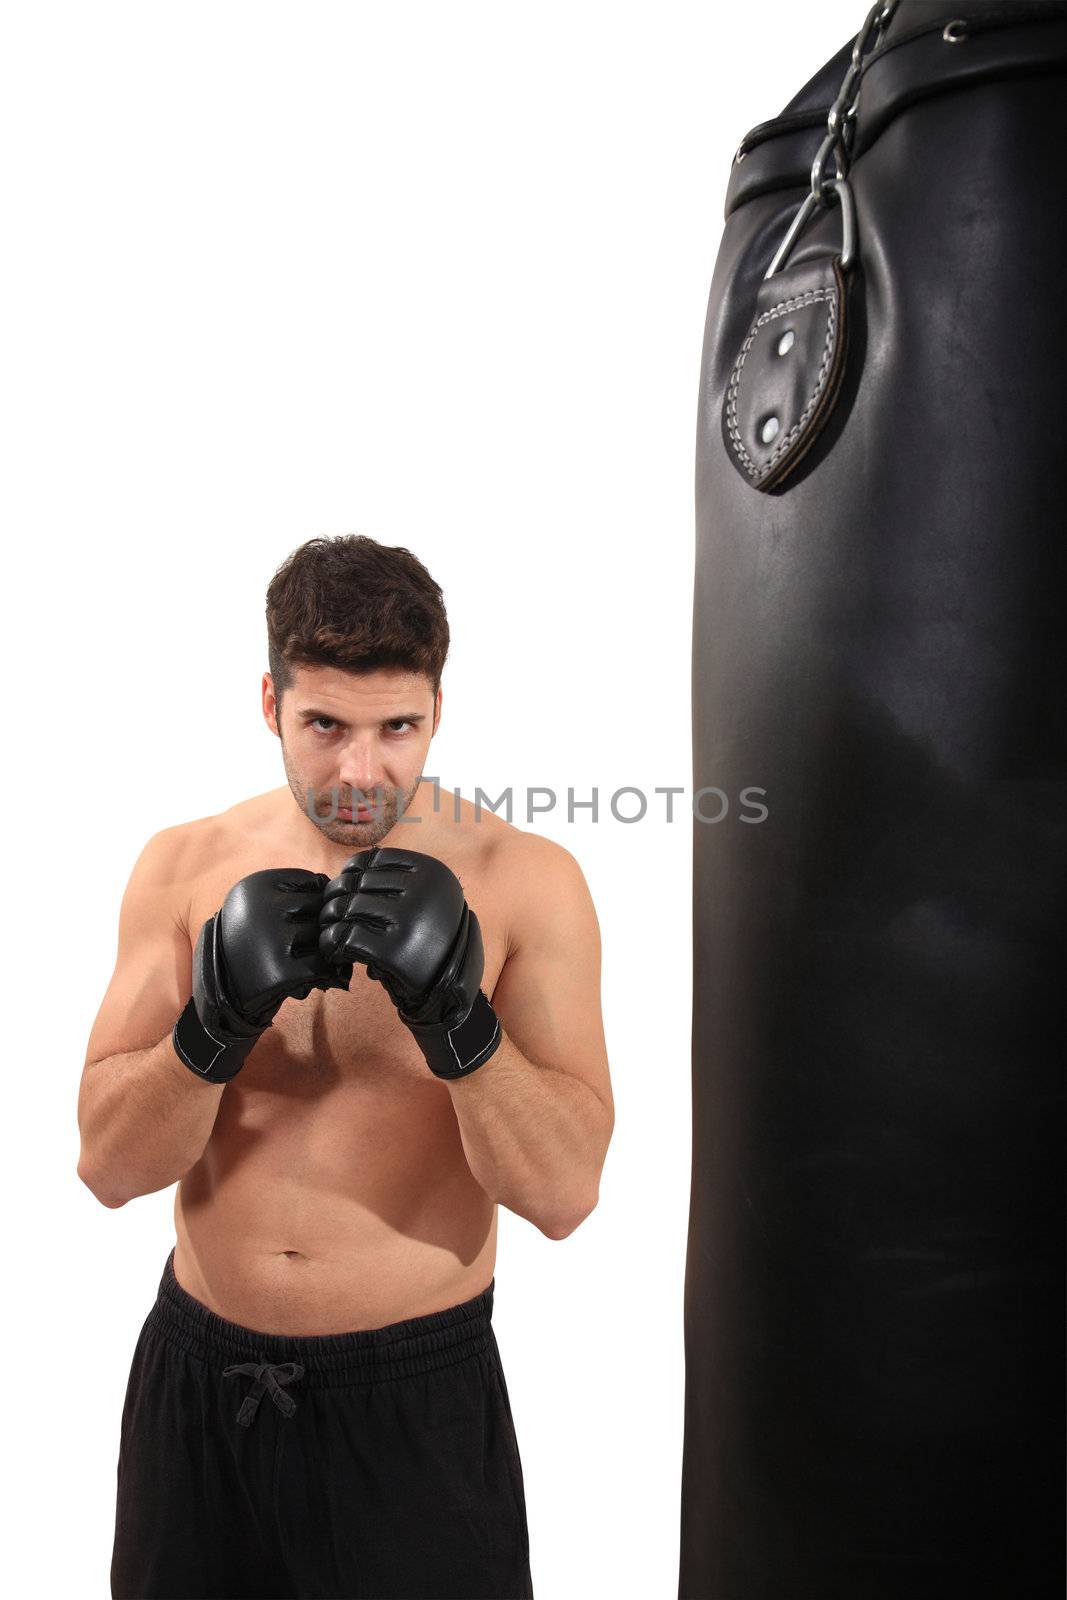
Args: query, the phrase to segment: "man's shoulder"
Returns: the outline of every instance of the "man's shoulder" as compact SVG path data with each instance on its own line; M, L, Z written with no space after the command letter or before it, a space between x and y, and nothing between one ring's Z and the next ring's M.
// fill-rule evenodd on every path
M581 868L575 857L562 845L548 837L505 822L503 826L506 832L501 838L499 849L505 853L508 864L524 872L536 871L541 874L550 874L553 879L582 878Z
M500 815L483 807L479 808L465 799L460 802L459 831L465 845L478 860L480 868L492 877L514 873L522 875L536 874L543 879L547 876L553 881L583 876L578 862L568 850L551 838L523 829Z
M569 850L551 838L511 826L501 842L501 861L493 876L508 906L508 952L540 952L552 958L576 941L589 946L599 938L597 915L582 868Z
M235 803L223 811L163 827L147 840L136 863L133 876L142 882L161 887L186 885L209 871L247 843L260 828L269 828L271 818L277 815L277 790Z
M493 818L495 826L485 832L482 844L481 871L492 884L495 897L507 908L508 943L513 951L520 946L551 946L572 927L595 922L595 912L583 871L572 853L552 838L521 828L500 818Z

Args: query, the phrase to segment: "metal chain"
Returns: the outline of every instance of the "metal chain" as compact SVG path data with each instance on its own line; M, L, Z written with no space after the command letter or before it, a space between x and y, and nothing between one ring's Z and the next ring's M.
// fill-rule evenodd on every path
M842 209L842 268L847 269L853 259L855 235L855 211L852 193L848 180L861 80L868 56L879 46L899 0L876 0L854 41L849 65L827 117L827 130L812 164L810 189L777 250L765 275L767 279L780 270L817 206L827 206L836 198ZM834 158L835 177L826 177L826 167L832 154Z

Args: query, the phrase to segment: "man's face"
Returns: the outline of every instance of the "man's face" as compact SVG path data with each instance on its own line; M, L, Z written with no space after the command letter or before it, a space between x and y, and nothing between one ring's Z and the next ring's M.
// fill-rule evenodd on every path
M403 670L381 669L360 674L330 667L296 667L292 684L284 690L279 710L269 672L263 677L263 708L266 721L281 740L284 769L291 791L301 808L331 842L350 846L353 853L374 845L391 830L415 794L440 713L441 691L435 696L429 678Z

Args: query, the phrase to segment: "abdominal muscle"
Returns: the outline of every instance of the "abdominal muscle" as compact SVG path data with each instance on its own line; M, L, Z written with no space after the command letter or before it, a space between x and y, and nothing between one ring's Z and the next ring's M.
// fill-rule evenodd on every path
M495 1261L497 1208L469 1171L448 1088L432 1076L382 991L357 966L350 992L315 993L303 1001L287 1001L239 1074L223 1091L212 1133L201 1156L179 1183L175 1204L175 1276L188 1293L228 1320L267 1334L321 1335L373 1328L445 1308L476 1296L491 1282Z

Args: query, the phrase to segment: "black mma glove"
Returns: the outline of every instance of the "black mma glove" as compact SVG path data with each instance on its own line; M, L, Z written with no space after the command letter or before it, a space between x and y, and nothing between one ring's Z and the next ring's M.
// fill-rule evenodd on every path
M443 862L429 855L399 849L373 848L356 854L324 889L320 917L320 952L327 961L349 966L356 960L367 966L369 976L382 982L435 1075L449 1080L465 1076L489 1059L501 1043L500 1022L480 986L485 960L478 919L467 905L458 879Z
M349 988L352 966L325 962L319 952L319 914L326 876L297 868L277 868L251 873L232 887L219 911L202 925L193 955L192 996L173 1029L173 1045L180 1059L204 1080L218 1084L232 1079L287 997L306 998L312 989Z

